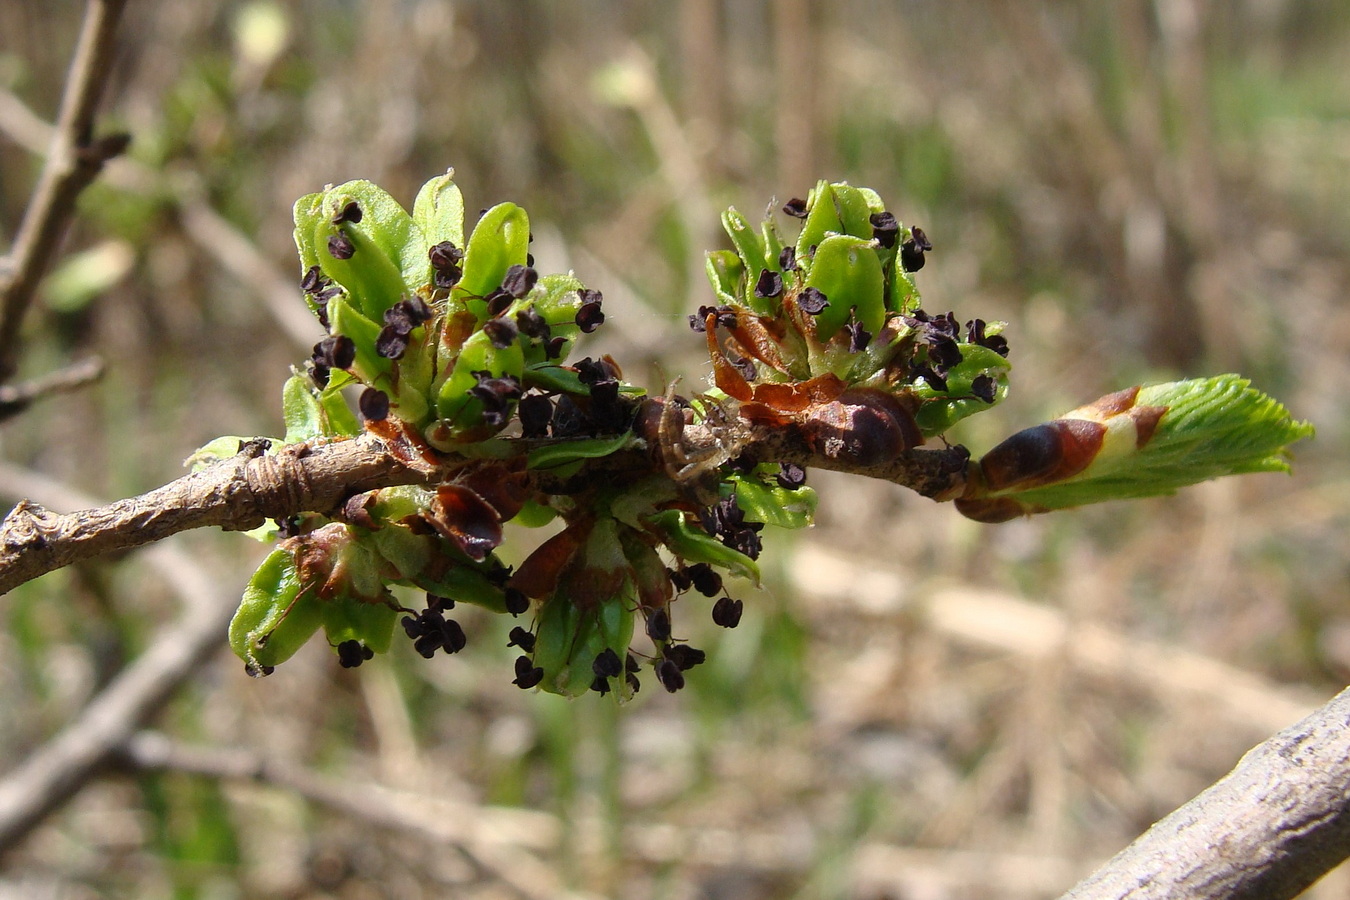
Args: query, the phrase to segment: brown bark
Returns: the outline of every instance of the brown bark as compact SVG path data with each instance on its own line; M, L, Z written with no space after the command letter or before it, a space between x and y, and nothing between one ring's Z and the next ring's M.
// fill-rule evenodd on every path
M150 492L100 507L60 515L22 499L0 524L0 595L31 579L74 562L147 544L188 529L217 526L229 530L249 530L270 518L285 517L303 511L331 513L350 495L378 487L417 482L425 477L392 457L376 439L363 438L312 447L306 444L288 446L275 455L250 457L242 454L214 466L186 476Z
M139 496L96 508L59 514L22 499L0 524L0 595L36 577L75 562L148 544L179 532L206 526L241 531L259 527L266 519L283 518L303 512L334 513L348 497L370 490L402 484L432 483L473 462L459 457L446 457L441 468L405 465L372 435L319 445L290 445L266 457L242 454ZM910 450L883 464L861 467L813 452L779 429L760 428L739 437L738 448L761 459L779 459L810 467L848 471L903 484L928 497L947 498L963 483L967 455L961 449ZM568 480L579 483L649 474L656 464L645 450L637 449L594 460L581 475ZM696 449L717 440L705 430L691 427L685 434L686 446ZM537 476L534 487L547 490L558 486L546 483L547 474Z

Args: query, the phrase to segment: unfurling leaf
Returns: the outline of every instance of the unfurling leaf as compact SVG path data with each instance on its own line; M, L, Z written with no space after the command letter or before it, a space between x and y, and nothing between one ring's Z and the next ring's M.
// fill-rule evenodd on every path
M1312 424L1296 421L1280 403L1252 388L1247 380L1232 374L1128 389L1107 396L1052 421L1019 432L991 450L974 467L968 494L955 502L962 513L980 521L999 522L1021 515L1109 500L1167 495L1184 486L1225 475L1288 470L1287 446L1314 434Z

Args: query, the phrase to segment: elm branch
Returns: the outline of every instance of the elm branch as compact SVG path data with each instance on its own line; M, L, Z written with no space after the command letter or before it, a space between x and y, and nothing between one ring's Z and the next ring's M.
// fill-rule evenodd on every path
M100 507L61 514L25 500L19 502L0 524L0 594L41 575L82 560L138 547L186 530L207 527L241 530L256 528L269 519L282 519L307 511L333 516L351 496L384 487L444 481L474 461L449 454L435 464L405 463L372 435L317 445L295 443L265 456L256 448L141 495ZM864 467L811 450L782 429L755 427L739 437L738 449L759 458L867 475L907 486L926 496L945 500L963 485L967 453L962 449L908 450L886 463ZM645 476L659 465L646 449L634 449L591 461L581 475L568 481L595 484L607 479ZM719 440L710 429L694 426L683 434L686 448L695 456ZM534 486L543 490L559 490L546 473L537 473Z
M147 544L186 530L215 526L230 530L250 530L270 518L283 518L304 510L332 514L348 496L372 489L421 481L425 475L398 462L376 439L362 438L312 447L307 444L288 445L276 454L249 456L247 452L138 496L91 509L59 515L29 501L20 501L0 524L0 594L40 575L78 561Z

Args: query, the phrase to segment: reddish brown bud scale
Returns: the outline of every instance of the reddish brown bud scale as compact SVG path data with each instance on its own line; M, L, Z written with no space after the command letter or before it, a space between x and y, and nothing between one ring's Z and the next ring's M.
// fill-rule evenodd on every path
M1071 416L1075 418L1086 418L1099 421L1131 410L1135 405L1140 386L1136 386L1105 395L1075 411Z
M585 564L584 554L579 554L564 568L558 583L557 595L566 597L578 610L585 611L593 610L600 605L622 595L631 572L629 567L602 568Z
M757 403L761 403L779 412L789 413L802 411L811 405L810 397L804 392L798 389L799 385L791 383L765 383L756 386L754 390L754 398Z
M350 524L372 530L380 527L369 511L369 505L376 495L373 491L349 497L344 503L342 509L342 519Z
M716 386L729 396L741 401L750 401L753 396L752 388L738 369L727 360L718 343L716 332L717 316L716 312L709 312L705 319L705 330L709 353L714 369L714 379Z
M1023 489L1058 482L1080 473L1090 464L1102 447L1107 428L1100 423L1081 419L1060 419L1019 431L993 448L980 460L979 465L988 489L997 492L1015 486Z
M481 562L503 540L502 521L496 510L474 491L459 485L442 485L437 490L437 494L424 515L432 526L470 559Z
M913 416L895 397L882 391L868 388L856 388L845 392L835 401L817 406L806 417L800 428L808 446L814 451L832 459L842 459L861 466L878 465L894 459L901 453L922 444L923 437Z
M744 356L749 356L780 372L787 373L788 368L780 353L780 346L787 334L781 322L773 319L766 319L744 313L738 313L735 326L729 329L737 350Z
M1028 506L1011 497L998 497L994 498L955 499L954 504L957 510L965 517L984 524L999 524L1025 515L1029 515L1039 510Z
M1070 419L1083 419L1104 423L1118 416L1127 415L1135 428L1135 447L1140 450L1150 441L1158 425L1168 408L1157 406L1136 406L1137 398L1141 388L1134 386L1102 397L1091 403L1069 413L1063 418Z
M1130 409L1129 414L1134 423L1136 430L1136 448L1141 449L1150 441L1163 415L1167 413L1169 407L1151 406L1137 406Z
M767 417L771 421L783 418L780 414L787 416L805 411L813 407L832 402L840 398L848 385L831 372L802 382L784 383L765 383L754 386L753 399L757 408L773 409L774 415ZM758 418L752 413L747 413L743 407L742 413L750 418Z
M384 443L387 451L397 459L415 468L428 472L433 471L442 464L443 458L430 448L417 428L405 420L398 417L389 417L381 420L366 420L363 425L366 431L379 437Z
M467 339L478 327L477 320L474 314L467 310L461 309L448 316L441 330L441 337L442 345L449 350L457 353Z
M284 540L277 547L293 554L299 581L308 590L313 589L319 598L325 600L334 600L345 585L342 560L352 540L345 524L334 522L300 536Z
M510 585L532 598L544 598L550 596L555 592L563 569L572 559L585 540L590 529L574 525L546 540L532 552L511 576Z
M475 493L496 511L502 521L507 521L513 518L521 511L528 496L528 475L523 468L510 468L506 465L486 465L460 478L460 483Z

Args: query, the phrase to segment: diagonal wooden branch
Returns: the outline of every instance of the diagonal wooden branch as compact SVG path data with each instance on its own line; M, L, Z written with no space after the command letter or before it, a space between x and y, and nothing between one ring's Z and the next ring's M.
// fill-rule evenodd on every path
M268 518L286 517L301 511L332 513L348 496L375 488L421 481L427 476L400 463L374 438L367 437L315 446L304 444L290 445L272 455L241 454L139 496L91 509L59 515L26 500L20 501L0 524L0 594L40 575L84 559L141 546L190 529L215 526L230 530L247 530L259 526Z
M287 336L299 347L309 349L315 342L316 319L302 304L296 303L296 280L263 253L254 241L209 204L199 177L187 171L161 172L130 158L120 157L107 165L104 182L120 190L137 194L168 195L176 200L182 232L227 272L253 291ZM13 93L0 89L0 132L35 155L44 156L57 130L34 113Z
M59 514L27 501L20 501L0 523L0 595L35 577L79 561L148 544L178 532L205 527L241 530L256 528L268 519L285 518L301 512L334 513L350 496L383 487L405 484L434 483L472 462L460 457L446 457L441 467L406 465L371 434L355 439L316 445L294 444L268 455L247 452L138 496L97 508ZM910 450L885 463L862 468L810 451L777 428L751 429L740 446L760 458L795 462L802 466L842 470L899 483L932 498L949 496L963 480L967 455L963 449ZM649 472L655 465L647 451L637 448L592 461L580 479L606 479ZM717 440L708 430L692 426L684 434L688 446L695 447Z
M164 708L165 702L188 680L200 673L202 664L225 646L223 638L236 604L235 592L242 584L225 590L178 550L174 559L165 561L179 572L172 577L179 592L195 591L194 603L178 621L162 630L155 643L86 706L64 729L0 778L0 855L14 847L43 820L81 790L131 734ZM162 544L155 551L168 550Z
M95 179L107 161L123 152L129 141L129 135L117 134L94 138L92 121L114 57L116 26L126 0L89 0L64 90L58 120L45 163L15 237L13 250L0 260L0 383L9 379L17 369L19 328L38 284L55 253L74 211L77 196Z
M1248 752L1229 775L1158 823L1108 863L1065 895L1063 900L1173 900L1290 900L1350 855L1350 690L1345 690L1321 709Z

